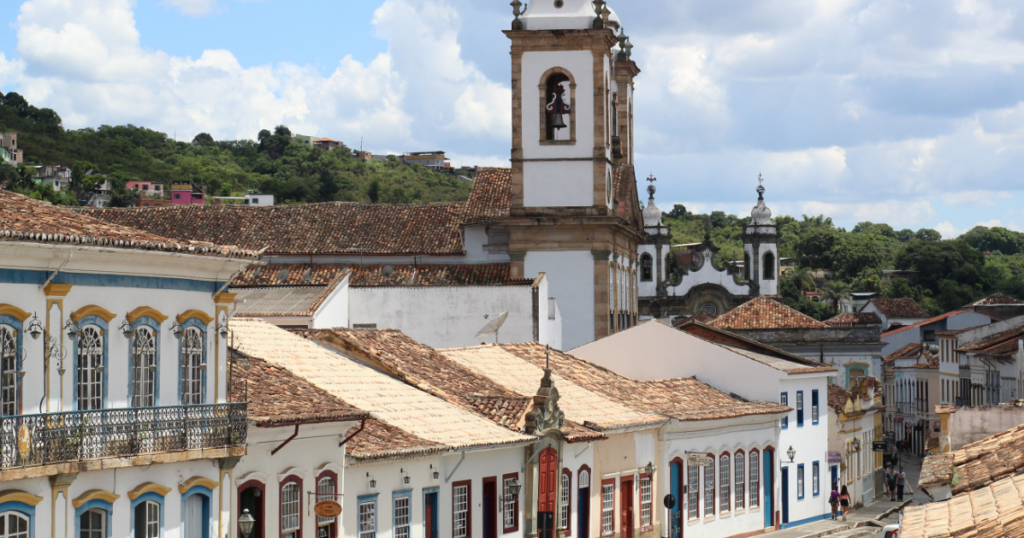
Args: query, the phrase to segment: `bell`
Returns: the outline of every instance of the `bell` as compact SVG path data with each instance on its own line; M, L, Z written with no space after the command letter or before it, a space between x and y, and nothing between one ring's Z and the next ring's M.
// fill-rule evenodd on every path
M550 127L556 130L561 129L567 127L563 119L563 114L552 114L549 122Z

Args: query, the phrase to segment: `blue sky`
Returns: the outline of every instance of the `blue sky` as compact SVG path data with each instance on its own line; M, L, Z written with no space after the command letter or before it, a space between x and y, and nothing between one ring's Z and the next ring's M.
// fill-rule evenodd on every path
M636 90L637 173L659 177L658 205L666 210L678 202L692 209L746 213L753 204L758 172L766 177L767 199L776 214L827 214L847 228L867 219L901 228L934 227L949 238L977 224L1024 228L1024 25L1024 3L1009 0L609 0L636 45L634 56L642 70ZM510 135L508 42L500 31L508 27L512 13L506 0L28 0L0 15L0 89L21 91L32 103L57 109L68 128L129 123L155 128L187 139L204 130L219 138L254 138L259 129L285 123L297 132L331 137L381 153L443 148L460 164L507 165Z

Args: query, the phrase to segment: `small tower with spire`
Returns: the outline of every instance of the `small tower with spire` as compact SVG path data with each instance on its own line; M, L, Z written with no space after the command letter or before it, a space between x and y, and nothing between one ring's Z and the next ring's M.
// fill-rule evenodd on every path
M751 285L751 296L766 295L778 295L779 260L777 228L771 220L772 212L766 205L764 199L765 190L763 177L759 174L757 191L758 199L756 206L752 209L750 222L745 226L743 235L744 247L744 279Z

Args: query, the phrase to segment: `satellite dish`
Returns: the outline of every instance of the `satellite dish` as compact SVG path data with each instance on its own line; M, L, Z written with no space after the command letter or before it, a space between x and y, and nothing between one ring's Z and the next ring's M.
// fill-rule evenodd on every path
M387 277L394 273L395 270L393 266L389 265L386 265L382 267L381 272L385 277Z
M476 334L474 338L482 338L493 334L497 335L498 332L508 316L508 311L505 311L497 316L486 325ZM498 341L498 337L496 336L495 343Z

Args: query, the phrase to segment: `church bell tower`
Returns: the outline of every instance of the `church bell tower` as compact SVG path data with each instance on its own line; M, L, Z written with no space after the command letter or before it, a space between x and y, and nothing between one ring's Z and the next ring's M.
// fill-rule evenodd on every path
M765 205L763 180L759 175L758 198L757 205L752 209L750 222L745 226L743 235L744 247L744 267L745 279L749 282L751 289L750 296L766 295L773 296L778 294L779 261L777 228L771 221L772 211Z
M514 0L512 29L505 32L511 41L513 130L511 155L512 187L510 218L502 224L509 230L513 277L530 278L544 271L563 315L563 349L570 349L636 324L637 307L637 243L644 237L633 170L633 81L640 71L630 58L632 46L617 16L603 0L535 0L527 7Z

